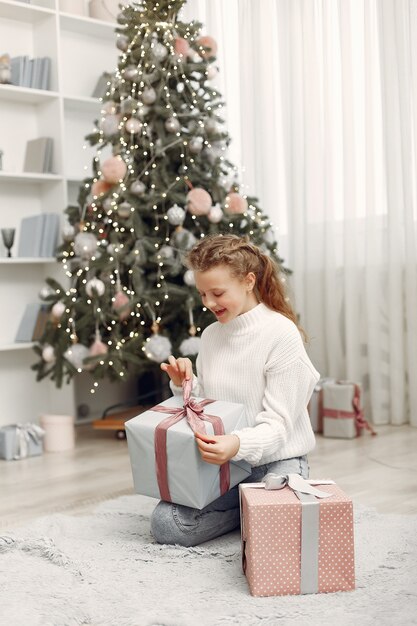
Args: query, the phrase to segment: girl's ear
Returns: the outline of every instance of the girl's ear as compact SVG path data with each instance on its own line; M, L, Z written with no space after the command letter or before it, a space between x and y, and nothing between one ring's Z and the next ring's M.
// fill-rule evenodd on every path
M244 279L245 286L247 287L248 291L252 291L254 289L256 282L256 277L254 273L253 272L249 272Z

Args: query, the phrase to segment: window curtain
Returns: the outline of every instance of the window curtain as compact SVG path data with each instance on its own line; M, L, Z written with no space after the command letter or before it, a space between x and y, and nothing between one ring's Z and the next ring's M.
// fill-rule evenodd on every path
M189 0L182 11L183 19L202 21L205 33L213 35L220 45L217 60L220 71L215 83L226 99L224 114L232 141L228 154L237 167L244 191L258 198L276 226L280 252L293 272L290 281L295 307L310 338L309 353L322 375L362 382L367 417L377 424L417 424L417 3L412 0L199 0Z

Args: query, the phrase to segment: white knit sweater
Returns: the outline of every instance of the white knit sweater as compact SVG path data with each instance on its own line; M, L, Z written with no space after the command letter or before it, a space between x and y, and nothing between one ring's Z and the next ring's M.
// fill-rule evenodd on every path
M245 406L248 427L232 432L240 438L240 448L233 460L246 460L253 466L306 454L314 448L315 440L308 414L307 405L319 376L306 353L300 334L295 324L283 315L270 309L262 303L224 324L216 322L207 327L202 335L201 347L197 360L197 376L194 381L193 395L227 401L241 403ZM175 394L181 393L181 388L170 385Z

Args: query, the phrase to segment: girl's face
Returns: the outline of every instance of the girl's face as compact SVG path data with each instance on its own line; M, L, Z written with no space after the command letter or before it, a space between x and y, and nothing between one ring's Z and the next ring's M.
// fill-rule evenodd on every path
M206 271L194 271L197 291L199 291L203 305L213 312L219 322L225 323L246 312L255 307L258 303L257 299L253 291L255 284L255 276L252 272L248 273L246 277L242 279L233 276L227 265L220 265Z

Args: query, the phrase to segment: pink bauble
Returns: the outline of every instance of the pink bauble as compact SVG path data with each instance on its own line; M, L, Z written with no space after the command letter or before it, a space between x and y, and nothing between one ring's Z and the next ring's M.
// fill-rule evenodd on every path
M107 183L114 184L118 182L123 179L126 173L127 169L126 164L120 156L112 156L104 161L101 165L101 171L104 178Z
M108 182L102 179L98 180L92 184L91 191L92 195L97 197L108 192L111 188L112 185Z
M214 38L210 36L203 36L198 39L196 43L198 51L201 57L206 58L211 58L216 56L217 50L217 44ZM201 49L200 50L200 46L208 49L209 50Z
M246 212L248 208L248 204L246 198L235 192L231 192L226 196L225 205L225 211L230 214L241 214Z
M115 296L115 299L112 305L112 307L118 315L120 320L123 321L127 319L130 315L130 307L123 308L130 302L128 296L122 291L118 291Z
M176 54L185 57L188 55L190 48L188 41L186 39L179 37L177 37L174 42L174 49Z
M207 215L211 209L212 203L212 199L209 193L205 190L201 188L194 188L188 192L187 197L187 207L189 212L194 215Z
M91 345L89 349L89 356L93 357L102 355L107 354L108 350L108 346L100 339L102 338L96 338L94 342Z

